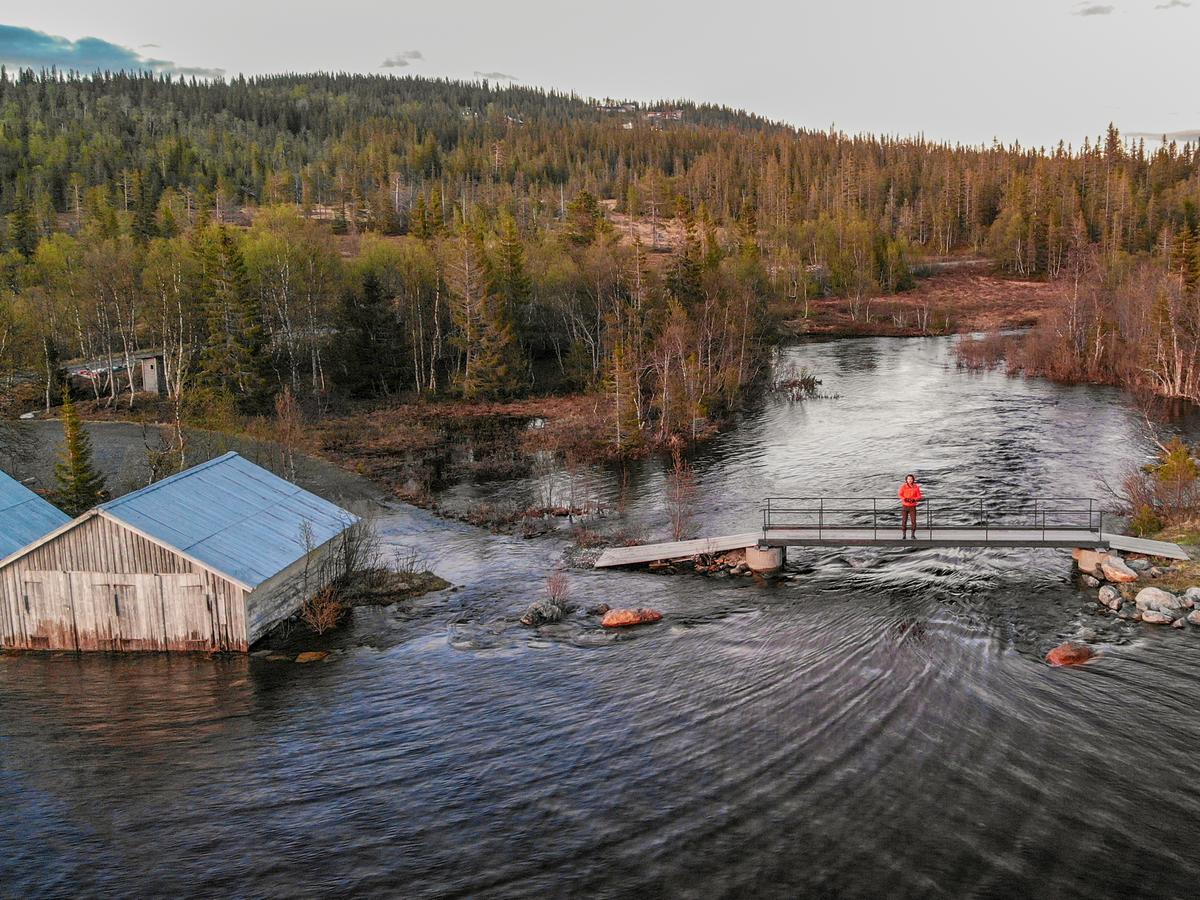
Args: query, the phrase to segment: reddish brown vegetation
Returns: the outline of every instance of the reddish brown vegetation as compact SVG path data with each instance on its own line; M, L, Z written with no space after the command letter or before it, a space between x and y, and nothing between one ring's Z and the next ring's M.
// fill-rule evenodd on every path
M944 272L919 280L912 291L880 297L872 302L871 321L855 321L845 298L824 298L810 301L808 317L794 307L775 306L772 311L786 319L790 329L803 334L869 334L909 336L1008 329L1032 325L1063 302L1066 292L1062 282L1019 280L977 271L959 271Z

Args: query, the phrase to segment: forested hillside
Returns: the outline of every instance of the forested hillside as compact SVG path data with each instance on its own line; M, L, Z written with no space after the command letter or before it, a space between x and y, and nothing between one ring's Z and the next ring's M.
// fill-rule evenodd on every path
M545 391L592 390L607 396L617 451L696 430L733 405L761 365L767 305L825 292L841 296L856 319L870 314L869 298L910 287L916 258L965 252L990 255L1001 270L1022 276L1067 277L1118 300L1130 278L1150 287L1136 326L1098 301L1054 327L1052 356L1088 366L1086 377L1120 381L1143 346L1152 369L1165 341L1190 341L1191 370L1152 375L1153 389L1179 396L1200 395L1195 354L1200 263L1200 153L1194 147L1128 148L1114 130L1074 151L948 147L927 142L800 131L735 111L680 102L644 106L593 101L529 88L355 75L295 75L199 83L125 74L84 77L26 73L0 75L0 373L38 377L47 403L55 401L63 359L130 361L138 350L166 348L167 388L181 418L269 411L285 386L310 411L338 401L418 394L497 399ZM651 226L649 242L613 227L608 209ZM111 403L133 403L110 384Z

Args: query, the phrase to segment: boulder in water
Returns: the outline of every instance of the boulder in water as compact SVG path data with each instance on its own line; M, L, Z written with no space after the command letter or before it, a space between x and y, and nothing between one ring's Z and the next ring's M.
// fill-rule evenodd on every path
M1178 613L1184 609L1183 601L1174 594L1156 587L1146 587L1139 591L1135 599L1136 606L1142 611L1151 610L1166 613Z
M1092 575L1085 574L1081 576L1081 578L1084 585L1089 588L1095 588L1100 586L1101 582Z
M1102 559L1100 565L1101 572L1106 580L1112 583L1129 583L1137 581L1138 575L1135 571L1129 568L1121 558L1109 555Z
M1188 623L1195 625L1200 626L1200 610L1194 610L1187 614L1186 619Z
M1183 603L1189 608L1200 606L1200 586L1194 586L1186 589L1182 596Z
M588 615L597 616L602 616L609 612L610 608L608 604L604 603L600 603L587 609Z
M613 609L604 614L601 625L607 628L622 627L660 621L663 617L660 611L649 608L639 608L635 609Z
M1171 614L1152 609L1144 609L1141 614L1141 622L1149 624L1171 624L1174 620Z
M1101 562L1108 554L1103 551L1098 551L1080 548L1076 548L1071 552L1077 563L1077 567L1082 573L1098 577L1101 573Z
M551 624L561 621L567 611L565 604L561 603L549 598L545 598L534 602L528 608L520 620L521 624L531 627L535 627L546 624Z
M1052 649L1046 656L1046 660L1051 666L1060 667L1080 665L1090 660L1096 655L1092 648L1084 644L1072 642L1066 642Z
M1111 585L1104 585L1099 589L1098 599L1100 603L1109 609L1114 611L1119 610L1122 602L1122 598L1119 590Z

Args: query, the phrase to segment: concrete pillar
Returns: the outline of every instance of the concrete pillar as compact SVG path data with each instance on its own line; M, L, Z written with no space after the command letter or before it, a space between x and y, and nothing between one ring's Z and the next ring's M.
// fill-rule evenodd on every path
M756 545L745 549L747 566L753 571L759 573L766 573L779 571L782 567L784 562L784 548L761 548Z

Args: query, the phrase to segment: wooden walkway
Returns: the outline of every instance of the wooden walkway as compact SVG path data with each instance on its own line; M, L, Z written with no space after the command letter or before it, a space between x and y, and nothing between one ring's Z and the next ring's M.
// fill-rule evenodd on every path
M1115 549L1171 559L1185 560L1189 558L1186 552L1176 544L1075 528L1027 528L939 527L919 529L916 539L902 539L899 530L867 527L773 528L763 531L692 540L606 549L595 564L596 569L689 557L702 553L715 553L755 546L768 547L840 546L933 548L937 547L1056 548L1072 548Z

